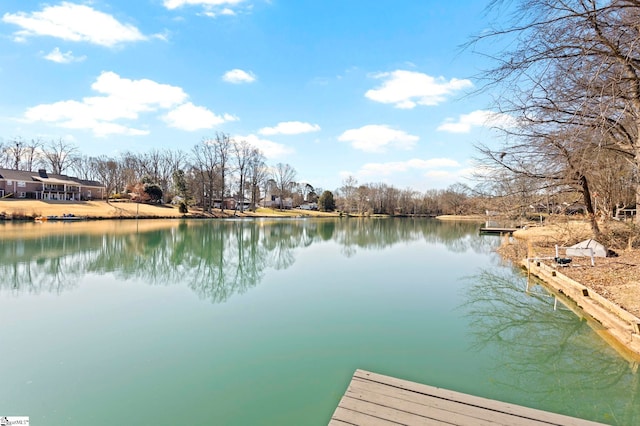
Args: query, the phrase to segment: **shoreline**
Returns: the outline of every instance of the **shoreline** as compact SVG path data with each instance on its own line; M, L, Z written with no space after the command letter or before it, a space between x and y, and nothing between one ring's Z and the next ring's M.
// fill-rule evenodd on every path
M435 219L445 221L464 221L481 222L485 222L488 220L486 216L478 215L439 215L434 217Z
M564 245L560 233L553 225L515 231L511 240L506 237L498 251L502 258L509 261L528 275L536 277L548 291L557 297L575 313L579 318L586 319L593 330L625 359L632 363L632 368L637 371L640 360L640 319L638 315L637 303L639 283L633 279L638 276L635 269L624 270L621 276L618 271L624 265L640 268L638 264L638 249L622 252L619 261L614 258L597 258L595 266L590 266L590 258L574 258L571 266L565 267L557 265L553 262L553 245ZM575 222L572 233L587 232L585 223ZM632 294L626 294L618 287L636 287ZM563 224L562 229L567 232L567 225Z
M593 330L626 359L634 364L633 368L637 370L640 359L640 319L616 304L605 298L589 287L568 277L542 260L525 258L518 265L529 274L539 279L548 290L557 297L581 319L586 319ZM568 305L562 298L566 298L573 306ZM528 278L527 288L530 283Z

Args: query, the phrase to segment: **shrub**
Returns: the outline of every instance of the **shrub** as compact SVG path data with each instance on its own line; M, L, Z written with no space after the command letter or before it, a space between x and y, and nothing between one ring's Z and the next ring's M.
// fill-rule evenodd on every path
M187 204L183 201L179 203L179 212L183 214L187 214L188 212L188 208Z

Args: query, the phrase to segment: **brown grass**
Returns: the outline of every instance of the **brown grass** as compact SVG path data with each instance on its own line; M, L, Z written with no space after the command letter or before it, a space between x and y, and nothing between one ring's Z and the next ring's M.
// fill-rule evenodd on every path
M67 214L91 218L133 218L137 217L152 218L177 218L185 216L179 212L178 206L142 204L130 202L115 202L97 201L75 202L28 200L0 200L0 215L13 219L33 219L39 216L60 216ZM195 208L190 210L186 217L229 217L233 216L248 217L296 217L305 216L314 217L337 216L336 212L332 213L294 209L293 210L259 209L255 212L246 212L242 213L231 210L223 211L216 209L211 213L205 213L201 210Z
M0 212L11 218L34 218L38 216L60 216L66 214L72 214L76 216L84 216L92 218L111 218L145 216L154 217L178 217L182 216L177 207L171 206L157 206L153 205L124 202L116 202L108 203L104 201L71 202L57 201L22 200L0 200Z

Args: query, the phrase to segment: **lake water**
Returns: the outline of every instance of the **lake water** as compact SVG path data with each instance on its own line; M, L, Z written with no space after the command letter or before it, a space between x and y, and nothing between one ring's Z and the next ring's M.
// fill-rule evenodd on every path
M499 238L478 235L478 224L441 222L427 219L266 219L258 220L88 222L84 223L0 224L0 415L29 416L33 425L189 424L244 425L326 425L357 368L480 396L612 424L640 425L640 377L636 367L608 346L588 325L560 303L554 311L554 300L538 285L525 292L527 281L516 269L502 263L494 251Z

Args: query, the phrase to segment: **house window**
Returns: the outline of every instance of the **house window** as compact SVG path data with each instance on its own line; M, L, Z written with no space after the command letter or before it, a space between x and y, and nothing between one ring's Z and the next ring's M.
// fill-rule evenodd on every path
M18 198L26 198L26 193L24 192L19 192L18 194Z
M13 181L12 180L8 180L6 181L7 185L12 185L13 183Z
M26 187L26 182L22 181L18 181L17 184L18 187Z

